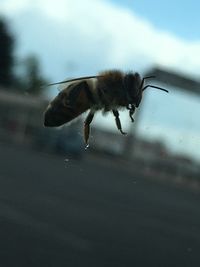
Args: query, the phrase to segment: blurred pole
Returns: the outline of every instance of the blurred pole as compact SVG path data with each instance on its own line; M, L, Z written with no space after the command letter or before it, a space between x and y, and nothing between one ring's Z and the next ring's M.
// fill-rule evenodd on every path
M139 123L140 117L141 117L142 105L141 105L139 109L137 109L135 114L134 117L134 122L130 122L130 126L128 132L128 133L125 139L122 153L123 157L128 160L129 159L133 158L135 155L135 147L137 140L137 135Z
M18 127L17 131L15 135L15 141L18 143L23 143L25 139L26 128L28 123L28 113L26 112L23 113L18 116Z

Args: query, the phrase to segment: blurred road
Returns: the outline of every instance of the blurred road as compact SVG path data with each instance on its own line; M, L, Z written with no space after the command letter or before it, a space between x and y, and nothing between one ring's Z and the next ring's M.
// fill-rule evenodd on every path
M149 181L122 166L115 161L111 162L107 159L100 160L94 159L85 159L79 162L70 159L65 161L63 157L56 157L4 146L0 145L0 267L11 267L80 266L85 267L116 266L152 266L156 267L173 266L187 267L200 266L200 194Z

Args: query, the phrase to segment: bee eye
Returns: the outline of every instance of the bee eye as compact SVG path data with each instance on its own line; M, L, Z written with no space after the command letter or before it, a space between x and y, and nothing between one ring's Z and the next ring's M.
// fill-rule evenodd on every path
M130 96L135 97L137 96L138 92L137 87L138 89L137 85L136 78L132 73L128 74L124 77L124 83L130 95Z

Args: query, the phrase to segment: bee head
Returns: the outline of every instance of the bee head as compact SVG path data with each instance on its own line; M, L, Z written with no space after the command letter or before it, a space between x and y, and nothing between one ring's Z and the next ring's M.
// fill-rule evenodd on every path
M155 76L149 76L145 77L142 79L140 75L137 73L130 73L125 75L124 80L125 87L127 92L128 104L131 104L135 106L135 107L139 107L140 101L141 103L142 95L143 91L150 87L151 88L153 88L164 91L168 93L168 90L165 89L157 86L151 85L148 84L144 86L144 81L147 79L155 78Z
M128 97L129 104L133 104L137 107L138 107L141 101L142 97L142 91L143 81L138 73L127 73L124 78L124 82Z

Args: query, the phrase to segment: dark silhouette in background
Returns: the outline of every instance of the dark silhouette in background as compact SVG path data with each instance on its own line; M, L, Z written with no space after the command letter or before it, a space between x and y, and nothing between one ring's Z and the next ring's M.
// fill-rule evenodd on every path
M9 28L4 20L0 18L0 85L6 86L9 87L12 85L13 81L13 73L14 55L14 38L11 33Z
M38 59L35 55L29 55L22 62L24 70L24 77L22 77L21 88L22 86L23 91L32 95L40 95L42 92L44 88L44 85L48 83L46 79L42 77L42 72L40 68L40 63Z
M40 68L40 63L38 59L35 55L27 55L24 59L20 59L16 58L14 54L15 50L15 38L9 28L7 21L0 17L0 86L7 90L9 87L12 91L16 91L22 93L27 93L33 95L40 95L43 89L45 84L48 84L47 80L42 77L42 72ZM21 75L15 71L20 68Z

